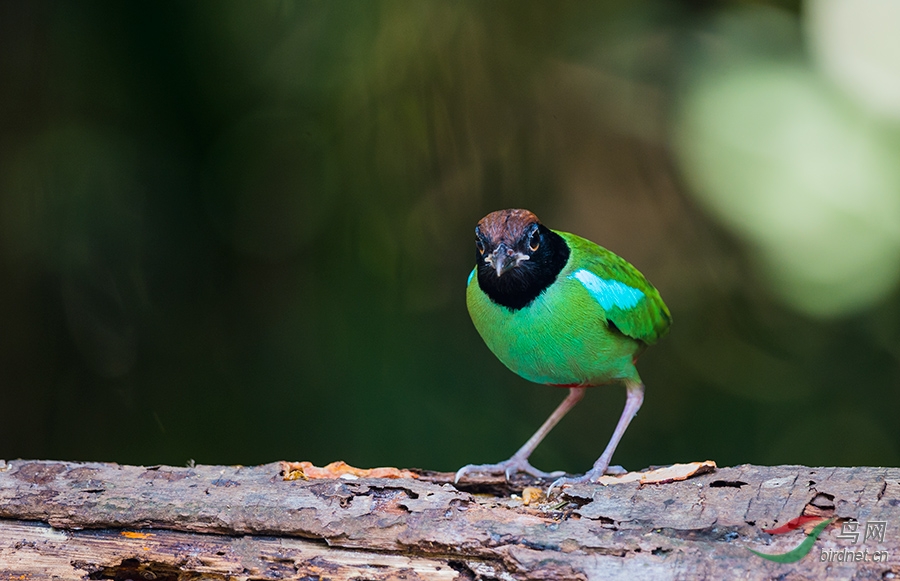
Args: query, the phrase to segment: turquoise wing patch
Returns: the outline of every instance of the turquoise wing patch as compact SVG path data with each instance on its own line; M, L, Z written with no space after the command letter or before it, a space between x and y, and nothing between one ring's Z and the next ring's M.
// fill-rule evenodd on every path
M634 308L645 295L641 290L631 287L617 280L602 279L593 273L585 269L580 269L569 276L581 283L604 310L609 310L615 307L622 310Z
M476 268L473 268L473 269L468 276L467 282L466 285L468 287L476 273Z

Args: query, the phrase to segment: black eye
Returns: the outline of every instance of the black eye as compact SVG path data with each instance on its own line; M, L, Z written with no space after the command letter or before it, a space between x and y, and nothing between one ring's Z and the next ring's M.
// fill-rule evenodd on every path
M532 252L537 251L540 245L540 233L536 228L531 235L529 242L529 247Z
M480 254L483 255L485 251L485 248L483 243L480 239L476 239L476 247Z

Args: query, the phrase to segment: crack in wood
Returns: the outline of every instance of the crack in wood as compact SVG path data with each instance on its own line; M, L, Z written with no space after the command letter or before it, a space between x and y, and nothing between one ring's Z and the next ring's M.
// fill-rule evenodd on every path
M659 484L576 485L563 490L559 498L529 503L509 495L472 495L445 481L358 478L354 480L283 481L277 464L251 467L142 467L33 461L0 462L0 579L27 573L38 579L33 563L56 566L61 578L83 577L105 569L107 578L137 562L155 575L168 574L156 564L179 568L182 575L216 574L235 579L396 579L399 571L409 579L563 579L704 578L877 578L900 567L900 500L900 470L879 468L812 469L798 466L725 468L684 481ZM801 531L769 536L761 531L776 522L785 523L812 509L841 519L884 520L890 524L882 547L891 556L887 563L820 563L812 556L795 565L770 563L748 554L747 547L767 552L789 551L803 539ZM840 550L844 542L827 531L817 541L816 550ZM59 529L26 521L49 522ZM72 569L75 562L91 568Z
M715 480L708 485L712 488L728 487L733 488L740 488L747 485L747 483L739 480Z

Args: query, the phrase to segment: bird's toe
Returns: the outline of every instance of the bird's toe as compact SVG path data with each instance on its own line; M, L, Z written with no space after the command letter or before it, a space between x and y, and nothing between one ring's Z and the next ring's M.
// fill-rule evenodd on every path
M471 464L463 467L458 470L455 475L454 483L458 483L460 479L470 473L474 473L490 475L503 475L508 482L516 473L524 473L540 479L548 479L557 478L566 473L562 471L546 472L533 467L527 460L513 457L508 460L495 464L487 464L479 465Z
M469 464L462 467L455 473L454 480L454 484L458 483L460 479L464 477L468 473L472 471L480 471L482 465Z
M547 496L550 497L556 490L560 490L566 486L590 482L597 482L600 478L606 474L611 474L615 475L628 473L622 466L611 466L604 469L596 468L590 470L581 476L575 477L562 477L557 479L548 487Z

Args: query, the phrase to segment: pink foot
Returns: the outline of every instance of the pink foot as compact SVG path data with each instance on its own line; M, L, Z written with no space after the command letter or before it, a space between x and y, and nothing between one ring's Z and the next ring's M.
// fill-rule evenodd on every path
M492 475L495 474L503 474L508 481L513 474L520 472L528 474L537 478L549 479L561 476L565 472L557 471L548 473L540 470L534 467L528 462L527 458L516 458L515 456L507 460L496 464L488 464L478 465L472 464L464 466L457 471L455 476L454 483L458 482L462 478L467 474L472 472Z
M569 485L590 482L596 482L603 476L607 474L612 475L624 474L628 472L621 466L610 466L603 469L596 467L590 470L583 475L578 477L562 477L555 480L549 487L547 491L547 496L550 497L553 493L555 489L559 489Z

